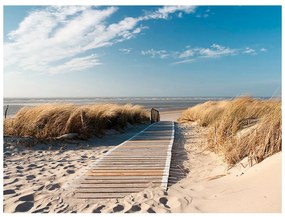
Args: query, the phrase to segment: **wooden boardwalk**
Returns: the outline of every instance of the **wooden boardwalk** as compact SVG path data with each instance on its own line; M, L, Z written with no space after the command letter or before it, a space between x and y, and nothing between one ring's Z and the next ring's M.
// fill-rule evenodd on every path
M170 121L161 121L151 125L130 139L119 145L107 153L100 159L96 161L94 165L84 176L76 190L76 197L80 199L92 199L115 198L120 198L135 192L139 192L148 187L153 187L160 186L165 189L167 188L171 157L171 153L174 137L174 123Z

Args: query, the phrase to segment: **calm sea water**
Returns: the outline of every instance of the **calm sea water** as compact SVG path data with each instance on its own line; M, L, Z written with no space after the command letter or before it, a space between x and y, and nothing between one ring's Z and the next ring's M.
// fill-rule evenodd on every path
M3 112L5 112L6 106L9 105L7 115L10 116L14 115L21 108L25 106L33 106L41 104L50 103L69 103L82 105L85 104L112 103L121 104L126 104L128 103L141 105L148 109L155 108L161 111L173 110L178 109L184 109L209 100L219 100L226 99L226 97L120 97L113 98L111 97L105 98L99 97L94 98L4 98L4 107Z

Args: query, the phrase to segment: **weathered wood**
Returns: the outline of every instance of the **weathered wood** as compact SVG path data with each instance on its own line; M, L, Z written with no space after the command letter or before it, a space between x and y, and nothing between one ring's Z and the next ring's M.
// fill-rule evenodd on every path
M156 184L150 183L137 183L133 182L131 183L82 183L79 188L79 189L88 188L123 188L146 188L152 186L158 186L161 184L158 182L154 183Z
M124 184L122 185L129 184L145 184L149 185L156 184L160 184L161 182L161 178L153 179L141 179L143 180L137 179L117 179L113 180L107 179L89 179L91 178L82 181L80 186L84 185L85 184L100 184L104 185L113 184Z
M115 171L122 170L134 170L138 171L143 170L164 170L164 167L160 166L162 167L154 167L150 165L146 167L138 167L140 166L135 167L135 166L124 165L120 167L116 166L109 166L111 167L103 166L98 166L96 167L96 171L100 171L113 170L117 170Z
M92 176L161 176L163 175L163 171L159 172L131 172L127 171L125 172L105 172L99 173L101 172L95 172L97 173L91 172L87 173L87 175Z
M6 107L4 116L5 118L6 119L9 106L8 104Z
M78 188L76 192L77 193L121 193L119 192L126 193L126 192L131 193L138 192L143 190L143 188Z
M159 111L153 108L151 110L151 123L159 122L160 120L160 116Z
M85 174L76 191L76 197L84 199L116 198L123 197L131 193L139 192L148 187L160 186L167 187L169 169L170 167L169 160L171 156L171 148L173 141L173 123L169 122L160 122L152 125L146 130L129 140L116 147L104 155L103 159L98 160L94 166Z
M76 198L81 199L104 199L109 198L107 199L114 198L122 198L130 194L130 192L125 193L121 192L119 193L103 193L105 194L99 193L78 193L76 194Z
M128 176L107 176L103 177L95 176L86 176L85 175L84 180L127 180L125 181L132 180L136 180L141 181L148 180L146 181L160 180L161 182L162 176L137 176L130 175ZM164 175L163 176L167 176L165 175Z
M123 169L99 169L97 168L92 170L89 172L94 173L105 173L103 172L110 173L126 173L124 172L133 173L151 173L162 172L164 168L156 170L154 169L133 169L129 168Z

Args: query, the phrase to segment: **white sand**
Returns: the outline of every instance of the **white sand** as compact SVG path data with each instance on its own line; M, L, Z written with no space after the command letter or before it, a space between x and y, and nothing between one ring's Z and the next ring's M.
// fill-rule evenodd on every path
M12 156L4 157L4 212L26 211L31 212L102 212L106 213L113 212L154 212L158 213L177 212L281 212L281 152L266 159L262 162L250 168L245 159L234 168L227 170L227 166L219 156L204 150L206 142L206 129L193 125L177 125L173 156L171 175L171 184L167 192L159 188L149 188L139 193L135 193L118 200L104 200L97 202L86 200L77 200L73 198L74 193L67 183L73 183L76 178L81 176L84 171L92 162L114 146L141 129L133 129L129 134L108 135L102 139L93 140L89 148L71 150L55 151L28 150L19 152ZM169 120L177 118L180 113L170 112L161 115L162 120Z

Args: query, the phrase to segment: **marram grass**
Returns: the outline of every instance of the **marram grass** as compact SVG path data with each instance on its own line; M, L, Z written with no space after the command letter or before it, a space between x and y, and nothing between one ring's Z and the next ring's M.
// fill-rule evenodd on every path
M68 104L46 104L33 107L25 107L19 110L17 114L13 118L9 118L4 121L4 135L25 137L48 138L53 138L69 133L78 133L80 137L85 138L91 137L93 135L100 135L104 134L104 131L108 129L113 129L120 130L127 126L128 123L133 124L149 122L149 114L142 106L128 104L124 105L110 104L82 105L83 106Z

